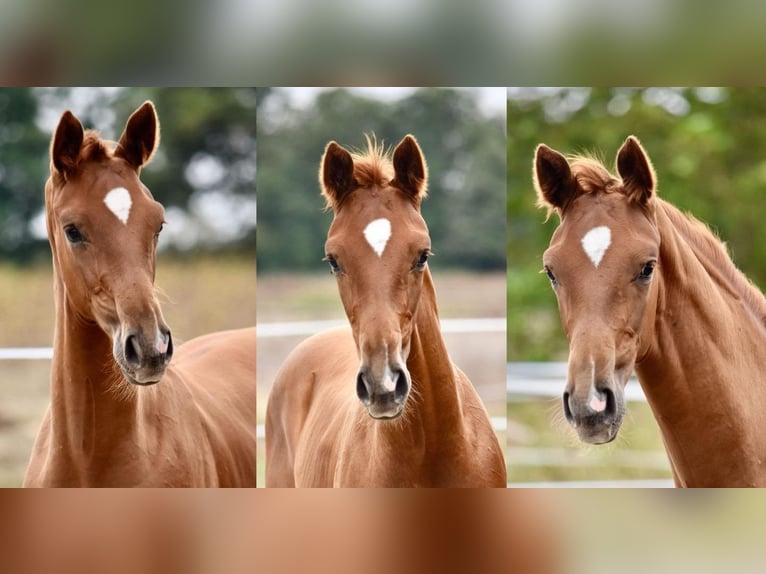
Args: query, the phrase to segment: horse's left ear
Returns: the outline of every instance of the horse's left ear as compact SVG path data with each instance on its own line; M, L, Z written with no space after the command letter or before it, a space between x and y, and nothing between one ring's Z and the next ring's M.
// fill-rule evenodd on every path
M411 135L407 135L396 147L393 156L395 176L391 184L411 196L417 205L427 194L427 166L420 148L415 138Z
M129 117L122 134L119 139L115 155L126 160L137 169L146 164L150 161L159 141L159 124L155 108L151 101L147 101Z
M637 138L631 135L626 140L617 153L617 166L618 172L623 181L623 187L627 196L632 200L644 205L648 204L655 195L656 181L654 170L648 157Z

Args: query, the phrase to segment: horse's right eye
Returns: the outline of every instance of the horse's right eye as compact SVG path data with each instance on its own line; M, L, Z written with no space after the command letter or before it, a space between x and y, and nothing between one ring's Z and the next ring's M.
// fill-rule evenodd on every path
M73 244L81 243L85 241L84 237L76 226L72 224L65 226L64 231L68 241Z
M328 262L331 268L331 274L341 274L342 270L337 261L332 255L328 255L323 259Z
M551 270L547 265L545 265L543 270L546 274L551 283L551 284L555 286L557 284L557 280L555 276Z

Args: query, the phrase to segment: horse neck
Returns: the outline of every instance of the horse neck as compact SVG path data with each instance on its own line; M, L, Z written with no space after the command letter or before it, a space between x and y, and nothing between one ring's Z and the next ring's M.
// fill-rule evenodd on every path
M432 429L436 432L446 424L461 418L460 397L458 391L456 370L450 358L442 335L436 300L436 295L430 271L426 270L424 275L422 291L413 329L410 353L406 363L412 379L413 397L413 406L419 420L423 421L426 430Z
M711 454L707 449L711 443L702 439L714 436L722 451L714 454L742 458L742 450L752 450L752 440L762 440L744 431L759 416L766 404L766 388L760 383L766 336L764 325L766 302L763 297L736 268L718 242L701 223L688 219L675 208L663 202L658 205L657 222L661 239L657 300L647 351L636 365L636 371L660 426L674 465L682 475L687 468L698 469ZM756 446L757 453L766 453L766 444Z
M112 387L116 384L128 384L119 379L114 370L110 339L98 325L85 321L72 306L66 295L66 288L61 279L56 277L55 286L56 320L51 377L51 453L71 470L76 469L81 480L87 480L89 465L96 453L107 453L118 442L129 440L135 436L138 404L137 394L128 389L121 393Z

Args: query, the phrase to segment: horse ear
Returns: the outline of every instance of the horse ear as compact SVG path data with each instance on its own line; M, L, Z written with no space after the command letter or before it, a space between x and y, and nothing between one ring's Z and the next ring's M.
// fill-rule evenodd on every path
M54 135L51 146L51 159L54 168L65 177L71 176L76 170L79 156L84 137L84 129L81 123L70 111L65 111L59 122Z
M578 188L567 159L560 153L543 144L539 144L536 149L533 174L533 178L538 197L538 205L548 207L549 212L556 208L560 215L564 208L571 200Z
M411 196L417 205L427 195L427 166L420 148L415 138L411 135L406 135L394 150L393 161L395 176L391 184Z
M159 142L159 124L155 108L152 102L147 101L133 113L128 120L118 142L118 146L115 151L115 156L122 157L137 169L149 162Z
M655 196L656 180L654 170L648 157L637 139L631 135L626 140L617 153L617 166L618 172L623 181L623 187L627 196L631 199L645 205Z
M354 177L354 162L350 153L333 140L326 146L321 163L320 172L320 181L323 193L329 205L334 209L343 201L347 195L358 186Z

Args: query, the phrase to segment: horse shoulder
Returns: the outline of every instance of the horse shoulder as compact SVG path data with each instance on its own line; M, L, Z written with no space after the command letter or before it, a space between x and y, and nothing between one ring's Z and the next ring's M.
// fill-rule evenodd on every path
M50 448L51 426L51 409L49 405L44 416L41 426L35 439L30 460L27 467L23 481L23 487L41 487L46 486L45 481L48 452Z
M288 484L297 479L298 483L330 486L339 452L338 443L348 415L347 396L353 396L353 382L358 360L350 328L339 328L322 332L305 340L292 351L276 375L268 401L266 428L267 462L267 485Z
M192 442L207 443L215 464L215 481L221 486L255 486L256 430L255 328L212 333L193 339L180 346L173 373L177 378L175 396L170 399L185 420L189 420L187 445L194 449Z
M492 424L488 413L474 386L468 378L459 368L455 366L456 378L462 404L464 429L465 437L475 462L472 466L475 470L475 480L485 486L506 487L507 481L507 470L502 448Z

